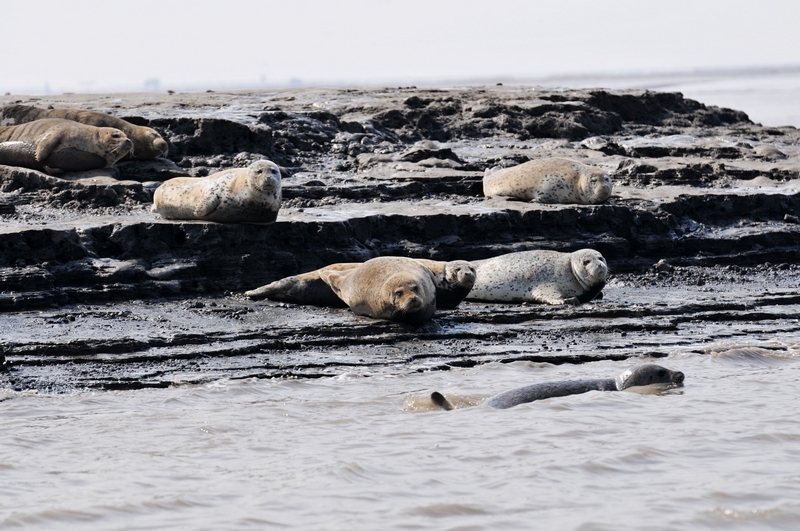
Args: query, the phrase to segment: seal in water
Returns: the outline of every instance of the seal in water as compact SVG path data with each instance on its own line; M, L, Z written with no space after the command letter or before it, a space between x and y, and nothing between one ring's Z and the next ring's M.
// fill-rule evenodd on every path
M518 388L496 395L482 404L497 409L506 409L521 404L544 399L584 393L592 390L603 391L621 391L629 388L656 384L671 387L679 387L683 385L684 375L681 371L673 371L655 364L644 364L627 370L615 378L578 380L540 383ZM447 411L455 408L440 392L434 392L431 396L432 402Z
M344 302L336 295L329 285L322 280L320 272L324 270L346 271L357 268L362 263L337 263L310 272L281 279L256 289L245 292L245 296L252 298L265 298L295 303L322 306L345 306ZM422 259L413 259L425 267L432 273L436 291L436 307L443 309L455 308L466 296L472 288L476 279L475 269L469 262L461 260L447 262Z
M467 300L510 302L533 302L551 304L577 304L591 301L599 295L605 284L608 269L604 257L597 251L589 249L582 249L571 253L543 250L525 251L507 254L488 259L470 262L475 268L477 276L474 286L467 296Z
M568 159L554 158L546 158L534 160L515 166L494 171L487 170L483 179L483 188L485 197L504 196L543 203L599 204L609 199L612 189L611 178L601 169Z
M177 177L166 181L154 192L154 203L151 209L167 219L201 220L233 223L238 222L251 222L256 223L273 222L277 217L281 201L281 177L279 168L275 163L265 160L257 160L245 168L237 168L221 171L205 177Z
M355 314L373 318L418 324L424 323L433 316L436 306L436 295L432 272L411 258L397 257L378 257L367 261L352 270L340 271L332 269L322 269L319 274L323 281L329 285L339 298L345 302Z
M86 171L110 166L129 153L132 148L132 143L123 132L116 128L91 126L72 121L59 119L44 119L28 123L10 126L0 126L0 164L23 167L47 172L54 175L69 171Z
M0 124L5 125L21 124L48 118L55 118L64 119L98 127L110 127L122 130L133 144L129 158L137 160L147 160L166 156L168 152L168 144L156 130L148 127L135 125L123 119L100 112L63 108L42 108L26 105L8 105L0 108Z

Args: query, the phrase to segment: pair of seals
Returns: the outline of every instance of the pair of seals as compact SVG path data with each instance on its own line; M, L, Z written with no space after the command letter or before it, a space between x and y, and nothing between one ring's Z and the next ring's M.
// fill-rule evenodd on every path
M483 189L485 197L503 196L544 203L600 204L608 199L613 188L609 176L601 169L568 159L554 158L546 158L530 161L513 167L501 169L493 172L488 170L483 179Z
M154 194L154 203L150 211L158 213L166 219L201 220L233 223L240 222L251 222L256 223L273 222L277 217L281 201L281 177L279 167L271 161L261 160L252 163L246 168L237 168L221 171L205 177L179 177L167 180L157 188Z
M413 259L401 257L378 257L367 261L355 268L347 270L323 269L319 272L320 277L334 292L356 314L378 319L384 319L421 325L432 317L436 308L436 289L431 272Z
M343 302L322 278L320 272L324 270L337 271L349 271L361 266L361 263L337 263L309 272L284 278L256 289L245 292L245 296L252 298L264 298L295 303L322 306L344 306ZM446 309L455 308L471 290L476 280L475 268L468 262L461 260L447 262L422 259L413 259L431 272L436 289L436 307Z
M73 121L97 127L110 127L121 130L134 143L129 157L138 160L147 160L166 156L168 152L168 145L158 132L151 128L135 125L123 119L99 112L62 108L50 108L46 109L27 105L9 105L0 108L0 124L6 125L27 123L37 120L55 118Z
M571 253L543 250L526 251L501 255L493 258L471 262L477 272L477 280L466 298L470 300L505 302L533 302L551 304L576 304L589 302L599 295L605 284L608 269L605 259L599 252L589 249L582 249Z
M108 127L97 127L63 119L43 119L28 123L10 126L0 126L0 164L29 168L54 174L70 171L85 171L109 167L131 151L133 144L121 130Z
M483 405L498 409L505 409L537 400L583 393L594 390L601 391L619 391L633 387L657 384L673 387L679 387L683 385L684 375L681 371L673 371L655 364L644 364L627 370L615 378L578 380L540 383L517 388L497 395L486 401ZM446 410L451 410L455 408L440 392L433 392L431 398L433 403Z

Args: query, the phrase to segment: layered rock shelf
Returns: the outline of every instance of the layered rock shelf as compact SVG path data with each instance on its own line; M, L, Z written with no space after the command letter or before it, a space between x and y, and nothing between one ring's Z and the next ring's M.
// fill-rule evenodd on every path
M461 366L492 360L549 360L555 362L665 354L685 343L676 337L655 348L645 337L693 323L706 334L711 323L740 323L757 314L760 325L791 329L800 311L795 291L800 244L800 132L792 127L767 127L751 122L744 112L705 105L677 94L640 91L562 90L494 86L465 88L322 89L195 94L69 95L37 98L2 96L0 102L74 107L105 112L157 129L169 143L169 159L122 162L106 170L56 176L0 165L0 352L6 361L0 384L22 389L116 388L166 385L224 377L321 376L356 370L402 371ZM610 265L611 279L603 301L574 308L465 303L420 329L359 319L345 310L248 301L240 293L280 278L336 262L390 255L469 261L526 249L576 250L587 246L601 251ZM277 222L270 224L226 224L164 220L149 210L154 189L165 179L182 175L199 176L245 164L266 157L282 166L284 202ZM481 180L485 169L550 156L568 157L607 169L615 185L611 199L602 205L544 205L482 196ZM588 334L613 334L614 339L587 345L579 341ZM650 297L658 289L669 312Z

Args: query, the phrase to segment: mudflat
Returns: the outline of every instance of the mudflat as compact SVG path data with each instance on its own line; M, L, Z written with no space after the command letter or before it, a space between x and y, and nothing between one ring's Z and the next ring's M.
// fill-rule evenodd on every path
M0 385L18 389L138 388L222 378L328 376L355 371L367 373L442 370L491 361L538 360L567 363L648 355L656 357L680 347L683 334L705 335L712 341L746 333L790 333L800 313L798 252L800 241L800 132L793 127L767 127L751 122L744 112L709 106L674 93L490 86L442 88L313 89L222 93L70 95L37 98L4 96L0 102L71 107L106 112L158 130L169 144L168 158L120 162L108 169L57 176L0 165L0 354L4 361ZM602 252L611 270L603 299L577 308L469 303L439 312L423 327L368 321L345 310L247 300L241 293L272 281L334 263L391 255L440 260L477 260L512 251L539 249L570 251L588 247ZM154 190L162 181L175 176L202 176L231 167L242 167L264 157L282 166L283 205L275 224L228 224L164 220L149 210ZM548 205L481 196L483 171L545 157L565 157L606 169L615 185L610 199L601 205Z

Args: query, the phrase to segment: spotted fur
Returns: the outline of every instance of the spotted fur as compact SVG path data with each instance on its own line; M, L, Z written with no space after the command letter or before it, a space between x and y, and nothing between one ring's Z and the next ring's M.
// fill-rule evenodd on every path
M483 179L483 190L486 197L503 196L544 203L599 204L607 200L612 192L611 179L605 172L598 168L567 159L555 158L547 158L530 161L510 168L501 169L492 173L487 172Z
M279 167L271 161L259 160L247 167L222 171L202 178L180 177L171 179L163 183L155 192L152 210L167 219L201 220L233 223L238 222L273 222L277 217L281 201L281 180Z
M475 261L471 263L476 268L477 278L474 286L466 298L472 300L507 302L534 302L554 305L563 304L576 304L588 302L597 296L605 284L607 273L607 263L599 252L589 249L583 249L572 253L564 253L546 250L540 250L511 253L484 260Z

